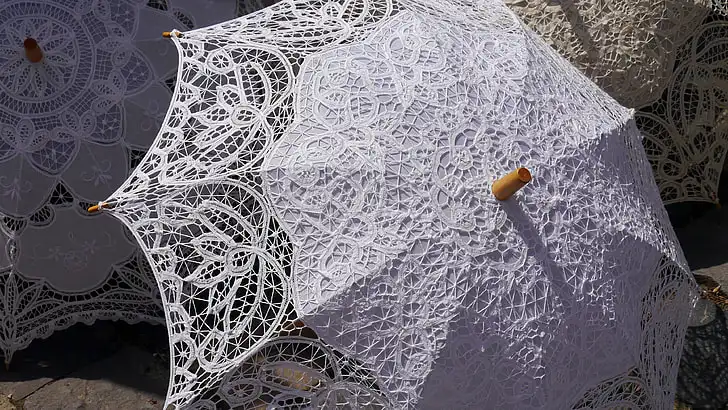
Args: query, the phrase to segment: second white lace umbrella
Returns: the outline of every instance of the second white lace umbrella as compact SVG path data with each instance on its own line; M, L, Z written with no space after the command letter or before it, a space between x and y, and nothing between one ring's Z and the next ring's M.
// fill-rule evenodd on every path
M88 200L106 196L121 184L142 158L159 129L169 103L176 72L174 46L158 37L162 29L204 26L235 17L235 0L216 0L214 7L197 0L5 0L0 1L0 229L8 234L0 240L0 259L8 260L10 269L0 271L0 354L10 363L13 353L28 346L32 341L79 322L89 323L101 319L160 322L161 317L158 290L146 261L128 231L112 218L87 214Z

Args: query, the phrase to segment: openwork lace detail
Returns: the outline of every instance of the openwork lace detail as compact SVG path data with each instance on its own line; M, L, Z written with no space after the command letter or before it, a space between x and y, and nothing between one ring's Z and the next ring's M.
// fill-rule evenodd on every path
M333 409L344 408L381 410L393 408L378 385L376 377L354 361L338 352L317 338L311 329L302 325L284 330L279 336L263 345L257 353L236 369L225 376L218 390L211 394L205 395L191 406L196 409L215 410L223 408L268 409L276 408L285 409L303 408L322 409Z
M671 76L676 57L676 50L682 42L688 39L695 28L709 12L710 0L667 0L658 5L649 1L638 1L600 0L585 2L539 0L505 0L506 4L518 14L532 28L576 66L622 104L633 108L652 102L661 96Z
M484 400L501 409L571 408L586 394L593 403L625 404L624 396L609 393L611 381L637 377L646 393L632 405L646 402L659 409L673 397L676 370L667 355L679 355L693 285L662 206L631 113L611 99L532 34L500 2L360 1L348 2L285 1L234 21L172 37L181 55L174 99L156 142L130 178L109 199L111 213L130 227L153 265L164 303L173 361L167 405L184 408L338 408L481 408ZM491 181L516 166L529 166L537 176L528 188L509 203L496 203L489 191ZM302 318L308 330L288 330L295 318Z
M58 214L65 219L71 213L76 217L87 214L88 203L78 200L63 182L59 182L38 211L25 216L0 216L0 276L1 308L0 343L5 363L10 363L15 352L24 349L35 339L49 337L53 332L67 328L77 323L91 324L97 320L123 320L129 323L136 323L142 321L162 324L164 318L160 295L149 264L141 250L130 246L136 241L127 228L115 235L101 231L100 242L81 235L66 234L66 246L47 249L37 247L24 236L26 231L42 232L55 222ZM58 270L68 270L79 272L98 265L98 258L94 254L119 245L119 240L132 249L131 253L116 260L103 260L106 270L98 275L103 281L84 292L66 292L56 287L52 281L32 275L48 271L22 270L21 253L29 254L32 258L53 266Z
M82 142L88 141L100 144L114 144L122 138L122 124L124 117L124 98L145 88L154 76L149 62L130 42L140 7L132 1L122 0L113 5L106 1L15 1L5 2L0 9L0 21L5 35L0 36L0 88L4 95L0 102L0 161L20 154L36 170L47 175L57 175L65 170L74 160ZM42 62L34 63L25 58L23 43L26 38L33 38L41 45L44 56Z
M13 271L12 265L0 267L0 316L4 319L0 328L0 347L4 354L4 363L10 363L15 352L28 347L33 340L50 337L53 332L65 329L77 323L93 324L97 320L122 320L129 323L146 322L163 324L163 310L160 296L149 265L143 253L137 252L126 261L109 267L108 278L93 291L74 295L56 291L50 284L43 280L25 278ZM7 242L7 253L11 255L15 253L15 241L11 240Z
M636 117L640 130L645 137L644 146L652 166L665 204L683 201L703 201L719 203L718 190L721 174L728 149L728 84L725 80L724 68L728 62L723 53L728 35L728 19L710 14L694 31L691 36L677 50L675 68L661 97L656 101L637 110Z
M637 109L636 116L664 203L687 201L718 202L717 194L720 175L728 144L728 124L726 114L728 86L724 77L725 58L724 51L728 25L725 18L727 9L725 1L693 0L668 0L663 2L606 0L582 2L539 0L505 0L506 4L561 54L621 103Z

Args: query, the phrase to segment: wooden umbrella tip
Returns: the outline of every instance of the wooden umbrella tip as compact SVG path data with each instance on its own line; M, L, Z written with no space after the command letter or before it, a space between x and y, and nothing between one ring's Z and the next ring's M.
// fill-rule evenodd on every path
M107 205L106 203L102 203L100 204L94 205L88 208L87 211L90 213L94 213L99 211L103 208L107 207Z
M179 38L183 37L182 36L182 34L177 32L163 32L162 35L162 37L166 38L170 38L174 35Z
M531 181L532 177L531 173L528 169L524 167L521 167L516 170L519 180L524 183L528 183Z
M37 48L38 46L38 44L36 40L32 38L29 38L25 39L23 44L25 49L31 50Z
M492 186L492 192L498 200L506 200L508 199L532 180L531 172L526 167L520 167L510 173L495 181Z

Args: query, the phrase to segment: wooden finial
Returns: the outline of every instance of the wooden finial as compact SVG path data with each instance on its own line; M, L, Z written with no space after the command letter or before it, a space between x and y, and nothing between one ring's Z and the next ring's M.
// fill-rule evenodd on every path
M514 171L495 181L492 186L492 191L495 197L499 200L506 200L531 181L532 177L530 172L527 168L521 167Z
M173 34L174 35L179 38L183 37L182 36L182 33L176 32L163 32L162 35L162 37L167 38L171 38Z
M104 202L101 203L90 207L86 210L90 213L94 213L99 211L103 208L108 208L109 206L109 204Z
M43 58L43 54L41 49L36 40L32 38L28 38L24 41L24 45L26 56L31 63L36 63L40 62Z

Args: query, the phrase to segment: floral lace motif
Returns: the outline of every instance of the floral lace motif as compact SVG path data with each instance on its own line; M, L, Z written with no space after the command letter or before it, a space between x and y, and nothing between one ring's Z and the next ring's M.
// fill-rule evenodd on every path
M153 265L167 314L173 364L166 406L206 409L215 407L208 399L200 401L198 394L221 386L216 400L247 408L262 399L269 403L280 392L282 403L311 395L300 389L279 390L250 379L241 379L233 376L256 358L257 351L276 341L283 326L294 318L290 287L291 243L274 217L270 200L263 194L260 167L263 158L293 119L291 102L295 78L301 58L332 44L355 41L370 31L382 19L396 11L389 0L361 0L344 6L334 3L315 6L306 2L284 2L244 17L204 29L186 32L182 38L172 36L181 57L174 98L157 140L129 179L106 201L116 204L109 212L130 227ZM316 400L346 398L338 378L328 375L334 384ZM241 397L225 392L227 388L252 389L251 395ZM302 350L299 363L310 363L309 350ZM354 378L366 370L353 367Z

